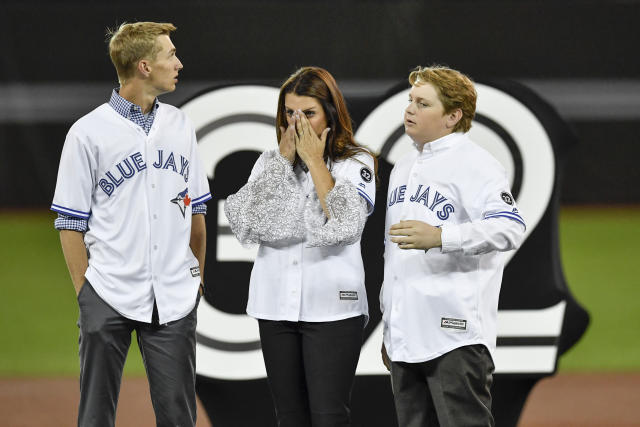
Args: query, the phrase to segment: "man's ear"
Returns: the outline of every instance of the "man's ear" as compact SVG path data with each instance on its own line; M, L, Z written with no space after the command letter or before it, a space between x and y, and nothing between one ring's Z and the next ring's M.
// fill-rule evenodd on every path
M143 75L143 76L148 77L151 72L151 68L150 61L146 60L147 59L143 59L138 62L137 67L137 71Z
M456 125L461 119L463 114L462 113L461 109L458 108L449 113L446 114L447 118L446 124L448 128L454 128Z

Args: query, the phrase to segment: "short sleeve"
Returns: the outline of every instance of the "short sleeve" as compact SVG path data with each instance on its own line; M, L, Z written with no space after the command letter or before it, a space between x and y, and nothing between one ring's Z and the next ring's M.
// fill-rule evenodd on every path
M77 134L72 127L67 135L62 152L58 171L56 187L51 210L67 216L88 220L91 214L91 204L97 167L97 162L89 146L88 139Z
M374 210L376 190L376 183L374 169L374 160L371 155L364 153L360 153L348 159L347 159L335 178L342 178L347 180L355 186L359 194L367 203L367 215L371 215Z
M191 196L191 201L192 207L204 203L212 198L211 192L210 191L208 178L200 160L195 132L192 127L191 132L191 152L189 168L189 192Z

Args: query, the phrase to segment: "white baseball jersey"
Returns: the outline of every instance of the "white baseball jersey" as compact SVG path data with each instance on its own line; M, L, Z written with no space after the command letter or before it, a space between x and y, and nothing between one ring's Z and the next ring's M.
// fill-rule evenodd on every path
M120 115L108 104L102 105L77 121L69 130L62 152L52 210L66 215L88 219L88 229L84 237L89 257L89 264L85 276L103 300L125 317L144 322L151 322L154 298L157 303L160 324L180 319L193 310L200 281L199 265L189 246L191 230L191 207L211 199L207 179L199 162L194 129L184 113L171 105L160 103L148 135L137 125Z
M417 363L430 360L464 345L483 344L494 354L496 343L496 324L498 300L504 264L501 252L516 248L522 240L525 226L510 192L504 168L486 151L460 133L453 133L425 145L420 153L418 146L396 163L390 176L385 227L385 270L381 299L384 327L384 343L391 360ZM417 220L442 228L442 248L433 248L427 251L401 249L389 239L389 228L402 220Z
M271 320L304 321L315 322L339 320L360 315L368 316L368 308L360 243L360 238L352 245L338 246L306 247L306 242L273 245L261 244L251 274L247 313L255 318ZM358 193L367 201L371 214L375 200L375 181L373 160L370 155L360 154L346 160L335 162L331 167L331 173L335 180L342 178L348 180L358 189ZM300 197L301 204L315 189L310 173L297 166L294 170L302 190ZM248 180L254 180L263 170L263 155L258 159Z

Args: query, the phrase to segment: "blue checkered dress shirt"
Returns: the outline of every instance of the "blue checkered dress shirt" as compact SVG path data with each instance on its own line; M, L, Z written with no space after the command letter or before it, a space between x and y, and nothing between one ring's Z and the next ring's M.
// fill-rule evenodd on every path
M109 104L117 113L134 123L140 126L145 132L148 135L154 121L157 109L159 108L159 103L156 97L154 101L154 105L151 110L147 115L144 115L140 106L134 104L120 96L118 89L113 89L109 103Z
M116 112L125 118L138 125L144 130L147 135L152 127L159 104L157 97L154 101L154 105L151 110L147 115L143 114L140 106L132 103L119 95L119 89L115 88L112 92L109 104ZM88 228L88 220L74 217L62 214L58 214L58 216L54 223L55 228L59 230L69 230L81 232L86 232ZM200 203L192 206L192 214L206 214L206 204Z

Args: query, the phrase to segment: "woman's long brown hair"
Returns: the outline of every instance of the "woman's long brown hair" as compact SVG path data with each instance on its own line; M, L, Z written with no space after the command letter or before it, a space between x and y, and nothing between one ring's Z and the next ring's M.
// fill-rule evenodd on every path
M328 135L325 146L324 159L333 162L349 158L359 153L365 153L372 156L374 163L374 172L377 181L377 157L354 141L352 126L352 122L342 95L333 76L323 68L307 66L299 69L286 80L280 90L276 120L276 129L278 141L281 137L280 127L287 128L288 126L285 108L285 95L291 93L300 96L312 97L318 100L322 107L327 118L327 123L331 130Z

